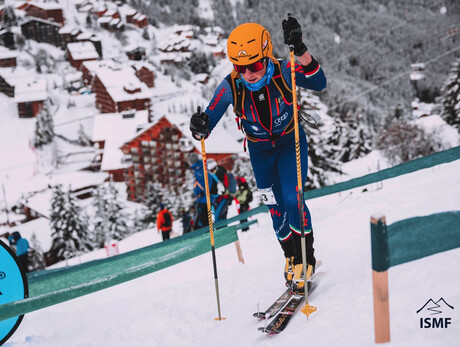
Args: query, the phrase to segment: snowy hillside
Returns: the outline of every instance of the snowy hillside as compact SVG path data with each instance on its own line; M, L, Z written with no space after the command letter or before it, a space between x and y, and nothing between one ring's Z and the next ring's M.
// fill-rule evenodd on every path
M368 186L366 192L361 188L311 200L309 204L314 221L316 256L324 262L319 271L320 286L310 300L319 310L307 320L300 312L282 335L269 338L257 331L257 327L264 324L252 318L252 313L269 305L284 288L282 272L284 261L281 250L272 232L269 214L258 215L258 225L253 226L249 232L239 234L245 265L238 263L235 246L229 245L217 250L217 259L222 313L226 320L220 322L213 320L217 313L211 254L206 254L172 267L106 290L38 311L26 315L22 324L6 346L10 347L31 346L228 346L293 346L298 344L316 346L373 346L373 322L370 235L369 218L374 213L385 214L388 224L407 218L460 209L459 161L452 162ZM457 346L460 341L458 306L460 308L460 249L456 249L389 269L390 310L392 346ZM441 297L455 309L452 313L452 325L447 329L421 329L416 311L431 298L436 301ZM151 243L156 236L150 230L137 235L136 242L141 246Z

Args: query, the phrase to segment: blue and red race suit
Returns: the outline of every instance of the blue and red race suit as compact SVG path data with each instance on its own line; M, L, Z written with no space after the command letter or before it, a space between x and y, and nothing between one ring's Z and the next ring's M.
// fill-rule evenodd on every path
M297 187L295 140L293 128L293 107L283 99L281 93L272 80L255 93L246 88L243 110L244 117L241 117L241 125L248 139L248 148L255 177L259 191L264 190L262 197L270 196L266 204L270 211L276 236L281 241L287 241L292 236L292 232L300 235L300 224ZM230 104L235 104L228 75L219 85L205 112L209 116L210 132L220 120ZM320 65L314 60L307 66L296 65L295 69L296 85L303 88L319 91L326 87L326 78ZM308 147L305 133L300 126L300 143L302 182L306 183L308 167ZM290 61L280 60L281 73L288 86L292 87ZM310 212L304 201L304 224L306 233L311 232L312 226Z

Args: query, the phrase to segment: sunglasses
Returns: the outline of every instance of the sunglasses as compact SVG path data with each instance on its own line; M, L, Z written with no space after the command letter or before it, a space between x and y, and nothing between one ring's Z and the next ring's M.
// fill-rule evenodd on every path
M248 69L252 72L254 73L259 71L263 69L264 67L265 58L262 59L249 65L238 65L234 64L234 69L239 73L243 74L247 71L245 70Z

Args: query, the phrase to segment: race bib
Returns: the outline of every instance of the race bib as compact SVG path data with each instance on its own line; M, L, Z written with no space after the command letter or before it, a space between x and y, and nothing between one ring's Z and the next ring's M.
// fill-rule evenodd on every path
M277 204L276 199L274 195L273 191L271 187L262 189L258 188L258 190L262 199L263 203L266 205L273 205Z

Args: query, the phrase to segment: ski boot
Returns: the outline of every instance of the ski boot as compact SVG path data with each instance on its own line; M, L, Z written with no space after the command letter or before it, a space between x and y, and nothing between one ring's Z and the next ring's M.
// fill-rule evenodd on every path
M286 262L284 270L284 275L286 282L287 283L285 283L287 287L291 287L292 285L292 281L294 276L293 267L294 267L293 263L294 257L289 257L291 258L286 258Z
M303 264L296 264L294 267L294 277L292 281L292 292L297 295L304 295L305 293L305 283L303 275ZM307 278L308 288L310 291L312 284L311 280L314 273L315 269L313 265L308 264L307 267L307 272L306 274Z

